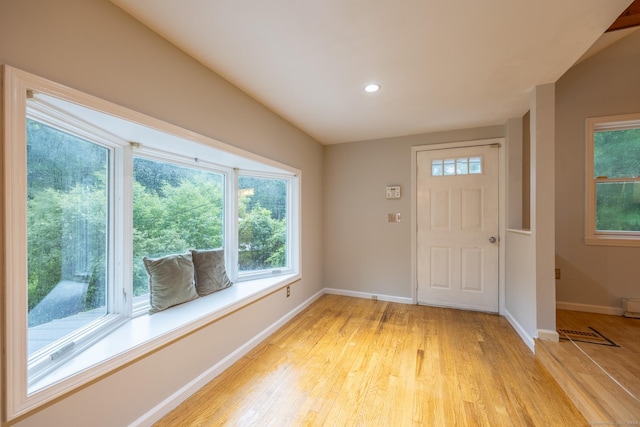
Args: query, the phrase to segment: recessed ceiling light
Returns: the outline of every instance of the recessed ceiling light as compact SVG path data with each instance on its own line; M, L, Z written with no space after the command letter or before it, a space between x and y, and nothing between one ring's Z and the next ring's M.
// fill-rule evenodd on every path
M380 85L375 83L371 83L364 87L365 92L372 93L374 93L380 90L381 86Z

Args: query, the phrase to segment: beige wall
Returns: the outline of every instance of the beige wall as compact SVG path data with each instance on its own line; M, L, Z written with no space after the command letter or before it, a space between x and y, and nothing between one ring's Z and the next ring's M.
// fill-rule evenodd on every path
M533 348L533 338L537 329L536 322L536 305L531 303L536 300L536 265L535 242L529 227L523 229L523 199L530 196L529 188L524 188L523 181L530 182L530 177L523 172L524 158L527 158L527 172L529 168L530 154L524 153L526 140L526 150L529 151L529 126L524 124L524 118L515 118L507 121L506 128L506 143L508 158L508 163L506 180L508 209L507 213L508 221L508 226L503 243L505 248L505 274L504 313L507 318L529 346ZM531 203L527 199L527 207Z
M291 298L286 298L283 292L277 292L88 386L21 420L16 426L123 426L132 422L307 299L322 289L322 146L276 115L127 15L107 0L22 0L0 2L0 62L22 69L233 145L302 169L302 222L303 280L293 285Z
M640 297L640 248L589 246L584 245L585 165L585 118L589 117L640 112L640 31L636 31L607 49L572 68L556 83L556 267L561 268L562 278L557 283L557 301L605 307L620 307L620 297Z
M411 146L500 137L504 136L504 126L490 127L410 136L344 144L325 146L324 228L325 236L324 256L325 266L325 287L357 292L406 298L412 298L411 264ZM386 189L387 185L401 185L402 198L386 200ZM403 219L401 223L388 223L388 213L400 213Z
M554 114L555 100L553 83L536 87L531 91L529 132L530 164L530 230L514 229L507 230L505 241L505 314L507 318L528 345L534 350L534 338L540 336L541 331L547 336L555 334L555 285L553 276L554 260L553 252L554 244L554 179L553 168L550 174L548 169L554 165ZM523 146L523 119L512 119L507 122L508 147L510 152L513 147L517 152L509 156L509 162L521 164L524 153L518 159L517 150ZM522 173L519 168L508 168L509 173ZM515 186L510 188L509 197L519 189ZM509 215L520 213L517 209L510 208ZM510 175L506 178L518 183Z
M530 224L532 233L535 239L536 289L536 337L543 330L556 335L555 278L554 274L555 216L554 180L555 150L555 85L551 83L534 87L531 96L530 139L530 191L531 203Z

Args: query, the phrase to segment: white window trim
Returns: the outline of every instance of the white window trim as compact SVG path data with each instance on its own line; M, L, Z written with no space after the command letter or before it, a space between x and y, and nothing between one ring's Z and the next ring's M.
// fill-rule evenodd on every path
M267 173L248 173L241 171L236 171L235 181L237 184L239 176L246 176L273 179L281 179L287 181L287 205L289 208L286 214L286 236L287 242L292 242L293 230L297 229L296 224L298 223L293 219L299 217L297 207L292 197L294 190L298 194L296 185L294 185L297 176L286 176L281 174ZM292 250L292 245L288 243L286 257L287 265L272 270L240 271L238 267L235 271L237 281L253 280L268 277L272 277L275 275L286 275L294 273L294 267L297 263L292 263L292 253L297 251ZM234 248L238 248L238 241L233 241ZM234 240L237 236L237 233L233 233ZM237 228L237 215L236 217L236 230ZM237 255L237 250L232 252ZM238 265L237 259L234 265Z
M3 261L6 331L3 344L6 353L4 391L7 420L12 420L85 384L232 312L301 279L300 234L301 172L297 169L209 138L8 66L2 66L4 118L2 154L4 198L2 202L4 240ZM82 352L70 355L63 366L40 377L35 384L27 385L27 327L26 323L27 297L24 287L27 282L26 253L26 203L15 203L16 200L25 200L26 188L26 94L28 90L45 94L105 113L113 120L125 120L146 127L160 137L159 147L171 147L173 141L166 141L166 134L179 140L181 149L197 158L215 158L231 169L291 177L290 205L291 219L289 226L291 271L282 275L238 283L227 289L153 315L131 316L131 311L123 310L128 319L109 334L94 342ZM130 281L131 263L131 245L114 241L114 246L122 255L116 262L124 264L116 272L116 280ZM229 179L226 190L225 201L231 208L225 213L235 218L236 179ZM130 211L132 204L131 185L132 177L125 174L123 184L122 212ZM115 221L112 233L131 235L132 221L126 216ZM225 221L225 239L237 231L236 221ZM131 149L123 149L117 152L124 160L118 164L132 161ZM139 341L127 348L122 347L123 336L134 337ZM142 324L151 331L142 335L136 324Z
M66 349L73 349L73 354L82 351L126 321L130 310L121 297L126 281L127 272L121 263L115 263L115 253L122 253L127 247L124 242L122 230L127 217L121 213L130 211L125 208L127 197L115 197L126 192L125 174L118 170L122 168L130 151L126 148L129 144L107 133L91 127L84 122L65 115L43 102L31 106L27 100L27 117L51 127L91 142L109 150L109 176L113 177L109 182L109 205L115 207L115 215L109 215L108 234L108 262L113 274L108 274L108 301L107 306L111 308L108 315L91 322L63 339L57 340L37 351L28 358L28 372L29 384L46 375L67 360L69 353Z
M135 157L168 163L178 166L219 174L224 177L224 196L225 209L223 209L224 246L228 246L226 240L230 234L234 233L233 229L228 230L225 226L226 213L224 212L230 207L235 207L235 201L232 193L231 198L227 197L228 185L228 181L233 180L232 169L221 165L144 146L144 145L136 143L130 145L130 163L129 170L133 171L133 163ZM150 307L148 300L131 304L129 308L133 317L141 315L147 314ZM126 292L133 299L140 297L133 296L133 284L125 279L123 279L128 285ZM127 216L127 224L133 224L133 208L124 211ZM232 265L228 261L230 251L225 250L225 265ZM126 245L131 252L126 261L133 260L133 250L131 246ZM132 277L132 265L130 270L128 270L126 277ZM133 207L133 194L127 196ZM130 179L133 180L133 172ZM230 274L234 271L230 269ZM127 190L132 188L130 185Z
M640 232L606 231L596 231L596 182L615 182L615 179L594 178L594 134L599 131L610 130L619 130L640 128L640 113L589 118L586 119L586 143L585 190L586 188L585 203L585 244L590 245L615 246L631 247L640 245Z

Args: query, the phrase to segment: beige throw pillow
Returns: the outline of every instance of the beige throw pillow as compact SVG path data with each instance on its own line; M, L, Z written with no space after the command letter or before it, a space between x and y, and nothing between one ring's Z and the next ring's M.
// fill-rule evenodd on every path
M149 276L150 302L150 314L156 313L175 305L190 301L198 297L194 281L194 267L190 253L184 254L175 254L155 259L144 257L143 262Z
M224 260L224 249L218 249L216 250L193 250L191 251L195 272L195 285L198 295L203 296L227 288L233 284L227 276Z

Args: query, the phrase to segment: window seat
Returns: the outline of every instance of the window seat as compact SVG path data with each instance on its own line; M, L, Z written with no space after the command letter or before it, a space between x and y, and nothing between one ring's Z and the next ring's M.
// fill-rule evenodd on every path
M130 319L80 353L74 356L40 379L29 386L29 394L40 392L51 395L46 400L54 398L111 371L218 319L301 279L299 273L279 276L257 279L239 282L230 287L206 296L175 306L153 315L145 314Z

